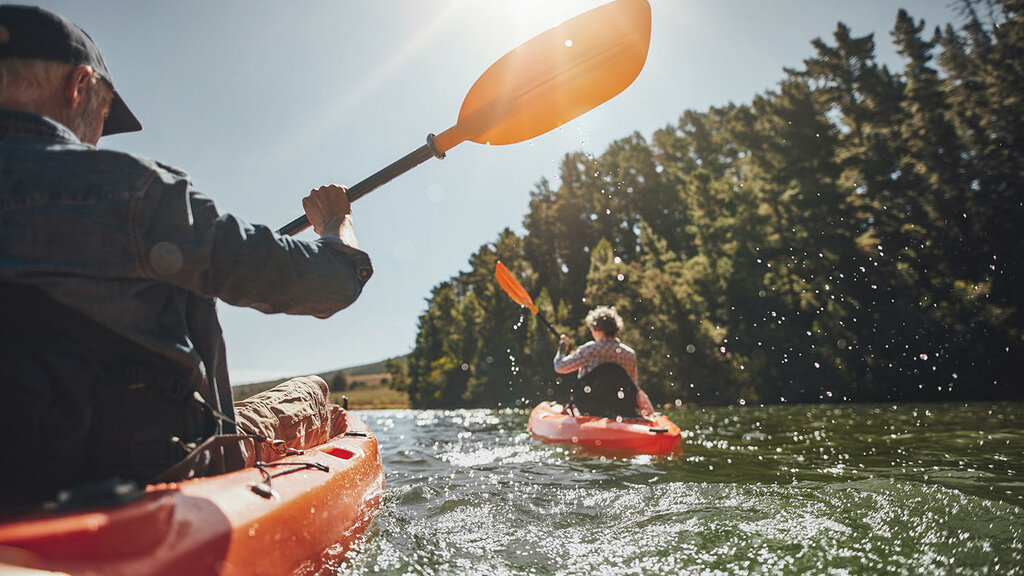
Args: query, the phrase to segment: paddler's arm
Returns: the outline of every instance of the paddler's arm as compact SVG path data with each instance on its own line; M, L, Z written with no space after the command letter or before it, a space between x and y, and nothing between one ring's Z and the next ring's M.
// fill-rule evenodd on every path
M554 370L558 373L570 373L584 366L586 360L585 351L586 345L582 346L574 351L570 354L566 355L571 345L571 342L566 334L561 334L559 340L559 346L553 361Z
M637 402L640 414L645 417L650 417L654 415L654 407L647 394L637 386Z
M249 307L267 313L282 313L326 318L352 304L373 272L369 256L358 248L343 186L325 186L311 192L313 220L317 220L321 236L311 241L275 234L269 227L251 224L234 215L220 212L211 199L195 190L184 174L160 165L134 213L143 275L180 286L201 296L217 298L232 305ZM164 257L153 263L153 254Z

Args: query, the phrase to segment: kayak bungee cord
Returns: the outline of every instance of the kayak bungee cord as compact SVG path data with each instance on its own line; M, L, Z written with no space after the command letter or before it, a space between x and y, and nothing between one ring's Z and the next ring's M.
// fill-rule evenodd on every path
M272 478L278 477L305 469L313 468L325 472L331 471L327 466L321 463L313 462L274 462L270 463L262 462L257 462L252 466L259 471L263 477L262 481L251 485L250 488L255 494L266 499L270 499L278 495L271 486ZM290 466L294 468L279 472L275 474L270 473L267 468L278 466Z
M275 452L281 456L296 455L304 454L302 450L289 447L284 441L275 439L273 440L266 437L241 425L234 419L219 411L214 408L197 391L193 393L192 400L196 402L206 410L210 416L227 423L231 424L246 436L251 437L255 440L267 445ZM210 439L220 436L231 436L229 435L215 435Z

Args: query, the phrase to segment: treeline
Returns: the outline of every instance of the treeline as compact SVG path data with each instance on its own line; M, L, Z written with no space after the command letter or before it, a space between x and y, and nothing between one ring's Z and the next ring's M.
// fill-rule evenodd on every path
M546 318L580 344L588 339L581 320L594 305L614 305L628 322L620 337L638 351L640 382L656 403L759 403L839 401L913 401L1021 398L1024 219L1024 0L962 4L965 26L930 29L901 10L891 35L903 60L901 71L877 63L873 35L858 37L840 23L831 42L814 40L815 56L787 72L779 86L747 104L684 112L678 123L655 132L649 142L638 133L616 141L598 158L578 153L563 158L557 190L542 180L533 191L522 238L508 229L470 258L469 270L434 288L407 366L393 365L394 378L416 407L514 406L564 394L567 380L550 368L556 341L543 325L503 294L494 279L495 261L502 260L525 285Z

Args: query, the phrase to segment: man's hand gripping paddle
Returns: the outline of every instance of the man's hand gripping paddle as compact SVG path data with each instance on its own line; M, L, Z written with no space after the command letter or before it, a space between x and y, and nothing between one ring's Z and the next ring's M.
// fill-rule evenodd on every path
M502 145L525 141L554 129L607 101L627 88L639 74L646 60L650 41L651 18L648 0L615 0L571 19L541 34L503 56L480 76L464 99L456 124L438 135L428 135L425 145L348 189L349 201L354 201L432 157L443 158L446 151L467 140L483 144ZM310 226L304 214L278 230L279 234L294 235Z

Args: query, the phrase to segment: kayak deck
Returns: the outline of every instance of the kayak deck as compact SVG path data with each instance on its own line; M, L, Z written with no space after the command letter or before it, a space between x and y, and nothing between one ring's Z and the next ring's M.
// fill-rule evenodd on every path
M563 405L551 402L542 402L532 410L529 420L529 431L536 437L549 443L564 443L602 450L625 451L647 454L670 454L679 450L681 445L681 430L665 416L659 414L650 419L632 419L621 421L614 419L591 416L577 416L563 413Z
M148 486L141 498L113 507L58 513L45 512L0 524L0 573L15 566L75 574L120 575L246 575L315 574L335 570L351 545L362 535L383 501L383 469L376 438L365 424L350 412L347 431L322 445L266 465L272 491L252 489L266 481L260 469L249 468L218 476Z

